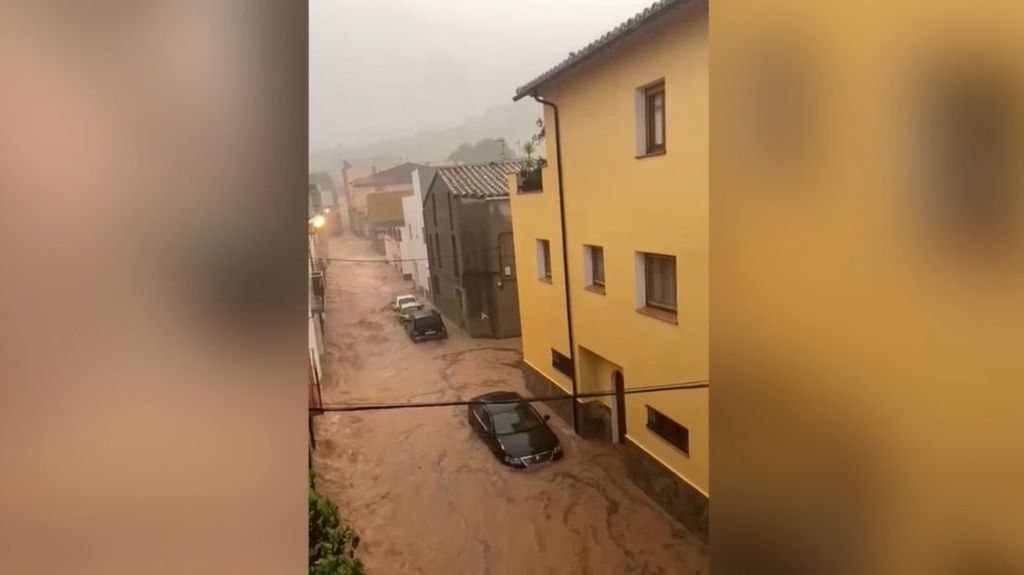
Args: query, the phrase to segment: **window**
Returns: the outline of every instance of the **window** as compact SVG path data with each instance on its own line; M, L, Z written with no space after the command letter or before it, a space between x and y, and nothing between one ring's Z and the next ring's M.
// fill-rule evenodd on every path
M436 195L431 194L431 205L433 222L435 230L437 227L437 222L436 199Z
M640 252L636 252L636 307L638 312L672 323L676 323L677 304L676 275L676 260L675 256Z
M551 350L552 356L552 366L554 367L564 374L570 377L573 377L573 362L570 358L558 351L552 348Z
M651 254L645 254L645 282L646 306L676 311L676 272L675 257Z
M447 197L448 210L450 229L454 231L454 220L452 204L452 198L450 194Z
M537 239L537 271L538 279L549 282L552 280L550 249L550 245L548 240Z
M599 293L604 293L605 281L603 250L602 246L584 245L584 284L587 290Z
M443 253L440 244L439 235L436 231L434 237L434 243L435 251L437 266L439 269L443 267L443 262L442 264L443 257Z
M689 434L688 429L672 419L648 405L647 406L647 427L656 434L667 441L687 455L689 455Z
M644 89L644 124L647 144L644 148L644 153L656 153L665 151L665 83L661 82Z
M454 236L450 237L451 245L453 262L454 272L456 276L460 275L459 259L457 249L456 240Z

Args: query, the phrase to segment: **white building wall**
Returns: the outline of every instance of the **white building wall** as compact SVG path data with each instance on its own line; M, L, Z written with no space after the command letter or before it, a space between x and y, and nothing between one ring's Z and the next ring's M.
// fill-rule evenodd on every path
M336 207L335 205L334 198L332 192L328 190L321 187L320 189L321 199L321 203L322 207L327 208L331 208L332 210Z
M401 261L400 268L404 276L410 277L414 274L413 261L413 245L411 227L408 224L402 228L402 240L399 244L399 254Z
M309 330L308 341L308 347L318 379L322 375L321 355L324 353L323 331L322 319L321 315L312 311L312 302L314 295L312 281L310 281L308 291L309 302L308 321ZM308 277L311 276L313 269L309 261L307 261ZM313 236L310 236L310 252L313 253Z
M412 172L413 195L402 198L404 220L406 224L403 236L402 249L403 257L408 265L407 272L403 268L403 272L411 275L415 287L422 293L428 293L430 289L430 279L426 241L423 236L424 230L423 197L425 189L433 175L434 170L428 170L425 174L421 168Z
M389 235L385 235L383 240L385 251L385 257L391 266L397 270L402 270L401 258L401 246L403 242L400 242Z
M309 325L309 340L308 347L313 360L314 366L318 377L322 377L322 371L321 356L323 351L322 328L318 314L310 314L308 323Z

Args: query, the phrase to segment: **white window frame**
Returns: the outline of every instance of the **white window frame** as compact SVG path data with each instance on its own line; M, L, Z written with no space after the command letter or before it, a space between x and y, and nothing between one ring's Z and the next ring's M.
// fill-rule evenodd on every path
M605 271L605 278L602 283L596 283L594 273L594 248L600 249L602 254L602 260L604 259L604 247L596 245L586 244L583 247L583 258L584 286L592 291L604 291L607 280L607 269L606 262L602 261L603 266Z
M678 257L673 254L654 252L647 252L637 251L635 254L635 303L636 309L656 309L669 313L678 314L679 304L679 262ZM671 257L675 258L675 292L676 306L675 310L669 310L660 306L649 306L647 301L646 268L646 257L649 255L654 256Z
M536 243L536 264L537 278L542 281L548 282L552 282L553 278L551 267L551 259L550 240L537 238ZM545 245L547 248L545 254Z

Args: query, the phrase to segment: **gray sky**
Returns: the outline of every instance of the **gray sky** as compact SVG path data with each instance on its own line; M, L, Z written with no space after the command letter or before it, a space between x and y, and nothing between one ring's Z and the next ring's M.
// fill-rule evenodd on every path
M494 105L510 103L514 90L653 2L649 0L310 0L310 152L340 143L353 144L410 135L422 130L453 127Z

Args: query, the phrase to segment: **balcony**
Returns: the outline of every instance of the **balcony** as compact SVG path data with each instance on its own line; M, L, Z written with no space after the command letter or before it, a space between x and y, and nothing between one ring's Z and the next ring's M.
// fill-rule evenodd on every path
M535 193L543 191L542 184L542 169L546 164L545 160L540 160L524 166L516 175L517 193Z

